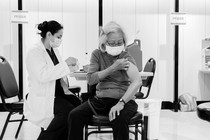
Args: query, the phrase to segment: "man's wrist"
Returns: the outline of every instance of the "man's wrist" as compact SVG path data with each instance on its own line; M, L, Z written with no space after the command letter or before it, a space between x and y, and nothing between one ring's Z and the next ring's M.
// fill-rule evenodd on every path
M124 100L124 99L121 98L119 101L121 104L122 102L124 106L126 103Z
M108 67L108 71L112 73L113 72L115 71L114 67L111 65L112 66Z

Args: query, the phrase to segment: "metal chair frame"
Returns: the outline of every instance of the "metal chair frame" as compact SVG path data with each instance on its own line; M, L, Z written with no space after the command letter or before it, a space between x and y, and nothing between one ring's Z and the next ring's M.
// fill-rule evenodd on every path
M0 136L0 140L2 140L9 122L20 122L16 133L15 136L16 140L20 131L23 121L26 121L25 117L23 114L23 100L20 99L20 96L16 80L12 69L8 62L4 57L0 56L0 58L2 61L2 62L0 61L0 94L4 110L9 112L9 114L8 114L4 125ZM18 97L18 101L16 102L8 103L4 100L12 97ZM11 120L11 116L15 114L18 113L23 116L19 119Z
M110 124L109 120L107 116L95 116L94 114L93 118L96 119L97 119L98 123L93 122L85 125L85 140L88 140L88 136L95 133L97 134L98 133L113 133L113 131L111 130L107 130L107 128L111 128L111 122ZM141 119L134 122L130 122L129 128L130 127L134 127L135 131L129 130L130 133L134 134L135 138L135 140L138 140L138 133L141 134L141 140L147 140L148 121L148 116L144 116L142 117L141 118ZM101 118L103 119L103 123L99 123ZM105 123L104 124L104 119L107 122ZM139 112L135 113L138 114L139 114ZM138 128L141 127L141 130ZM88 132L89 131L91 132Z
M143 71L146 72L152 72L153 74L153 76L150 76L145 79L142 80L142 85L139 89L139 90L136 94L136 98L139 99L146 99L149 95L151 88L151 87L155 73L156 67L156 60L155 62L154 58L150 58L147 62L145 66ZM142 87L146 87L147 89L147 91L145 95L142 91Z

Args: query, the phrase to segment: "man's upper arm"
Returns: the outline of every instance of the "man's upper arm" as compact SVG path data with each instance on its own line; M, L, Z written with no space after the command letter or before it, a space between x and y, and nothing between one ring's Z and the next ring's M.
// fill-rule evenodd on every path
M131 82L136 81L134 80L139 80L140 82L141 79L139 75L139 72L137 66L135 65L131 62L128 63L130 63L129 67L127 71L128 77L130 78Z
M98 51L96 50L92 52L91 56L90 63L87 75L87 79L88 83L89 84L91 85L99 82L99 78L97 72L99 69L99 62L98 62L99 60L98 55Z

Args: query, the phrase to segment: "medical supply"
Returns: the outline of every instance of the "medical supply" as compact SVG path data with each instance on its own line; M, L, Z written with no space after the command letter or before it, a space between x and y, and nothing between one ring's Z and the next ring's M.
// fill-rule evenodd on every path
M202 69L209 70L210 70L210 39L206 39L202 40Z

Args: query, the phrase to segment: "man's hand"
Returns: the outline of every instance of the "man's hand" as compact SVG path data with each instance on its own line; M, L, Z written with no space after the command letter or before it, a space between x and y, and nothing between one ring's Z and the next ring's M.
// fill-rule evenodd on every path
M125 58L121 59L117 59L112 65L113 69L118 70L127 70L130 64L131 63L127 60L129 59L123 59Z
M119 102L114 106L112 107L109 113L109 120L111 121L115 119L116 118L116 114L117 116L120 115L120 111L124 108L124 103L120 102Z

